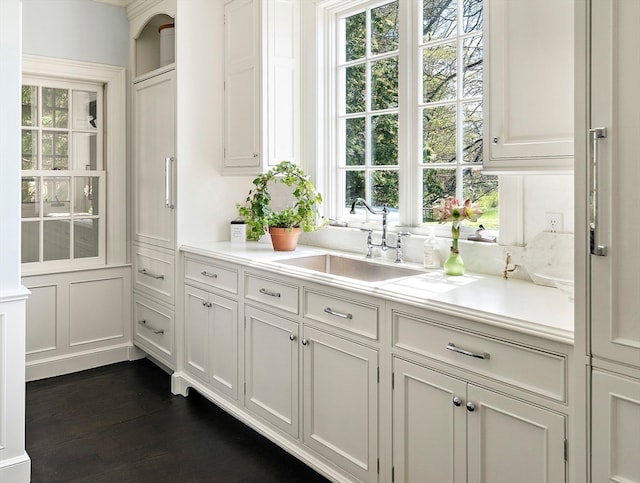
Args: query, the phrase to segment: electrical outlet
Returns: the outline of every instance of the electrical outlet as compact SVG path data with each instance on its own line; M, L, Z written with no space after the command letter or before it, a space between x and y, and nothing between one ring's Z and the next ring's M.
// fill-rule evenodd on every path
M544 224L544 231L553 233L562 231L562 213L545 213Z

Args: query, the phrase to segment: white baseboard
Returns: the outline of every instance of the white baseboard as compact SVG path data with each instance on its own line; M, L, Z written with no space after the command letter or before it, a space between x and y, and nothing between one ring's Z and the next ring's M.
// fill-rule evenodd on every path
M124 361L133 360L142 357L139 352L135 351L133 345L129 343L86 351L61 355L55 357L26 362L26 381L32 381L85 370Z
M0 482L23 483L28 483L31 478L31 460L26 452L19 456L5 460L0 460Z

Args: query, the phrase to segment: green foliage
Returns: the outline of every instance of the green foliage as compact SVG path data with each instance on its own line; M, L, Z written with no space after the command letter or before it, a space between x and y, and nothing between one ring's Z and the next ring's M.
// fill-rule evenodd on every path
M252 240L258 240L270 226L285 228L294 228L298 227L307 232L315 230L318 226L317 222L319 218L318 208L322 200L321 194L317 193L313 184L305 174L301 168L288 161L283 161L276 166L253 180L254 188L250 190L244 205L237 204L239 215L244 218L247 225L247 239ZM296 202L294 206L286 208L278 212L272 210L270 206L271 196L269 185L275 182L279 182L289 187L293 187L293 192Z

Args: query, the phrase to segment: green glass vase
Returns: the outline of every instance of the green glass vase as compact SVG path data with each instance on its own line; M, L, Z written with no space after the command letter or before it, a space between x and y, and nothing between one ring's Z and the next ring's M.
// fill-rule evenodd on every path
M460 276L465 274L465 267L464 262L458 251L458 242L460 231L459 223L452 223L452 244L450 254L448 258L443 265L445 274L455 276Z

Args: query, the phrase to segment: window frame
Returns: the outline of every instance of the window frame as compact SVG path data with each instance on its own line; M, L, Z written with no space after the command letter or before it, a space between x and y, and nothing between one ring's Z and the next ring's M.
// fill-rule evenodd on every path
M67 260L56 262L37 262L22 264L22 275L29 275L122 265L127 263L128 251L127 237L126 146L126 68L116 66L30 55L22 56L22 76L58 79L63 81L99 83L104 85L103 120L103 129L104 137L103 146L104 192L105 202L102 207L103 213L102 217L106 236L104 247L105 255L102 259L76 260ZM69 175L76 172L69 170Z
M315 174L317 188L324 193L324 212L330 218L344 218L341 204L337 199L344 197L337 194L338 178L335 174L338 160L337 121L336 89L338 85L336 68L338 56L335 44L337 29L336 14L361 9L369 0L318 0L303 8L303 21L308 28L303 29L304 35L305 72L314 73L308 77L312 80L305 84L305 117L308 127L305 131L305 157L307 170ZM411 162L417 142L414 137L420 132L421 121L417 115L417 87L412 81L415 73L420 71L419 60L412 49L400 49L399 89L405 89L411 92L411 96L401 96L399 110L410 113L399 120L400 124L413 123L410 129L400 129L398 152L400 165ZM524 192L522 175L499 175L498 179L500 206L499 225L499 240L501 244L521 244L524 238L524 225L522 217ZM402 188L399 195L399 205L406 206L418 202L422 187L419 179L415 175L408 181L401 166L399 183ZM411 214L401 213L402 218L390 224L394 228L420 235L427 235L433 225L417 223L421 209L415 208ZM368 212L363 216L350 216L346 218L352 226L360 226L375 229L380 229L380 216L371 216ZM412 38L417 27L412 24L410 29L400 29L400 40L416 46L418 41ZM446 224L434 226L437 236L450 237L450 228ZM400 25L410 25L411 19L406 18L409 8L400 9ZM490 51L483 50L483 68L486 72L490 59ZM411 6L413 18L417 23L419 5L412 0ZM483 106L488 106L486 89L482 97ZM463 227L463 232L473 233L476 227ZM382 0L375 4L387 3ZM486 38L486 25L483 32Z

